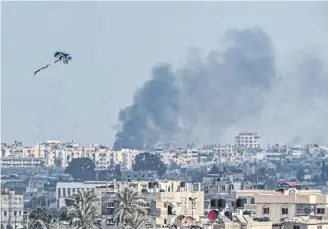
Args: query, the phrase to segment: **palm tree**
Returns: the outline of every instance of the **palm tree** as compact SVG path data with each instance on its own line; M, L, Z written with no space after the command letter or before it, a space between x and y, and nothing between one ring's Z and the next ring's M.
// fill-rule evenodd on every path
M30 213L29 218L29 228L38 229L49 229L56 228L59 226L59 222L58 221L54 216L50 214L46 208L37 208Z
M125 225L124 229L144 229L145 227L146 222L147 218L146 216L142 214L137 213L135 214L134 214L132 218L128 218L126 221L126 225Z
M141 193L133 189L128 187L124 187L122 191L117 193L117 198L119 202L119 204L118 208L115 212L114 219L114 221L117 225L126 223L130 220L134 218L136 214L139 215L144 216L147 214L147 210L141 205L144 203L144 198Z
M98 197L91 191L81 191L73 196L72 198L66 200L66 204L68 208L67 214L70 218L75 226L74 229L97 229L102 227L98 222L99 219L101 219L99 212L99 204L98 206L99 201Z

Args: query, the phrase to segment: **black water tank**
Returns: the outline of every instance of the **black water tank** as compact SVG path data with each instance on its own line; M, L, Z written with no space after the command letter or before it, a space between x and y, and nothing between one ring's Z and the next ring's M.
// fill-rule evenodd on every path
M265 222L269 222L270 220L271 219L267 217L263 217L263 221Z
M210 207L213 208L217 208L218 204L217 202L219 201L215 198L214 198L210 200Z
M185 182L183 181L181 182L180 183L180 188L184 188L185 186Z
M247 215L251 216L251 212L248 210L247 210L243 212L243 215Z
M227 211L223 214L231 220L232 220L232 211Z
M226 206L226 200L221 198L219 199L218 199L217 203L217 207L221 209L224 209Z
M148 184L148 188L153 189L154 187L154 183L153 182L149 182Z
M240 198L236 199L236 208L244 208L245 203L243 198Z

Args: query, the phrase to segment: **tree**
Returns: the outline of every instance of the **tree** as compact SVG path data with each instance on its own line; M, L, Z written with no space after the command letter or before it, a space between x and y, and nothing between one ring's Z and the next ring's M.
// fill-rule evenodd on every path
M71 175L74 179L81 180L81 181L94 180L95 178L95 165L91 159L87 158L75 158L71 160L68 166L65 170L65 173L67 173Z
M114 221L117 225L121 225L125 223L131 222L135 216L135 214L143 215L144 217L147 213L147 210L142 206L141 206L144 202L144 198L141 193L133 189L128 187L124 187L122 191L117 193L117 198L119 202L119 205L115 212L114 217Z
M120 164L116 164L118 165L115 165L114 171L115 177L117 180L121 180L122 176L121 168Z
M296 176L297 180L300 181L304 181L304 176L305 174L304 169L300 168L297 173Z
M118 165L112 166L110 167L105 170L100 171L98 176L99 180L105 181L106 180L111 180L115 178L117 180L121 180L122 174L119 163Z
M68 208L65 206L61 208L60 208L58 212L57 211L58 217L58 219L61 221L69 221L70 219L67 213L68 212ZM65 202L66 204L66 201Z
M175 170L176 169L180 169L180 166L172 159L170 159L170 169Z
M61 167L62 165L62 160L59 158L55 158L54 163L55 166L57 167Z
M328 181L328 164L327 164L324 162L322 162L321 176L321 180L325 182Z
M38 197L34 197L29 201L28 206L28 207L32 209L36 209L38 207L48 207L49 205L47 201L47 197L45 196L40 196Z
M136 213L131 218L127 218L125 227L123 228L126 229L144 229L145 227L146 222L147 218L146 216L142 214Z
M317 185L322 184L322 181L320 176L319 175L315 175L313 178L313 182Z
M57 228L58 226L58 222L56 218L48 212L46 208L37 208L30 213L29 218L29 228L38 229L48 229Z
M67 199L66 203L68 209L67 214L74 224L78 226L74 227L77 229L97 229L102 227L98 222L101 217L99 213L99 200L97 196L91 191L85 191L85 190L76 194L71 198Z
M166 168L165 164L163 163L157 155L146 152L147 153L141 153L136 156L135 159L133 166L133 170L136 171L147 171L152 170L157 171L158 176L160 176L160 177L165 174Z

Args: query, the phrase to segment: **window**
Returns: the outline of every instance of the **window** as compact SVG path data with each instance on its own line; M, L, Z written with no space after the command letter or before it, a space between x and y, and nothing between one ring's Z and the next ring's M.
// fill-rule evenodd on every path
M114 208L106 208L106 214L108 215L112 215L114 212Z
M317 229L322 229L322 227L323 226L319 225L318 224Z
M325 214L325 208L317 208L317 214Z
M164 223L166 226L167 223L167 219L164 219Z
M68 188L68 196L71 196L71 188Z
M14 211L14 216L17 216L17 211Z
M248 199L247 198L243 198L244 205L247 205L248 203Z
M63 190L63 197L66 197L66 188L61 189Z
M4 211L4 216L7 216L7 211Z
M164 203L164 208L168 207L167 206L167 203Z
M60 188L57 189L58 195L58 197L61 197Z
M299 225L295 225L294 224L293 229L300 229L300 226Z
M263 209L263 214L269 214L270 213L269 208L268 206L264 206Z
M107 225L113 224L113 219L107 219Z
M72 192L75 192L75 188L74 189L73 187Z
M255 198L252 197L250 200L250 204L255 204Z
M225 191L225 186L223 184L221 187L222 192L223 191Z
M282 214L284 215L288 215L288 207L287 206L283 206L282 209Z
M114 203L110 202L106 204L106 207L109 208L114 207Z

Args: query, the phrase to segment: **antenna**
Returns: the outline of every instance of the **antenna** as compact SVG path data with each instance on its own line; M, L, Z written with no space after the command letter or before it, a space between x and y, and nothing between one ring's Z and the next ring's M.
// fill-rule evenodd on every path
M39 144L39 122L40 121L36 120L36 141L37 147Z

